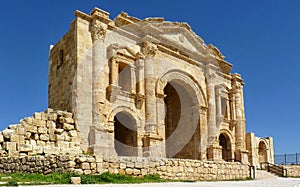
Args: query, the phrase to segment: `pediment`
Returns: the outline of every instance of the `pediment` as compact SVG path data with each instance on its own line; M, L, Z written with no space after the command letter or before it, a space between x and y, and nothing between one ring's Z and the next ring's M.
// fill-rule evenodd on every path
M185 23L169 22L161 22L159 23L155 22L153 23L148 23L147 25L149 29L146 28L146 33L150 35L156 39L160 44L165 45L178 50L186 52L187 51L194 53L201 53L205 55L210 51L202 39L192 31L189 25ZM149 30L149 32L147 32L147 30Z

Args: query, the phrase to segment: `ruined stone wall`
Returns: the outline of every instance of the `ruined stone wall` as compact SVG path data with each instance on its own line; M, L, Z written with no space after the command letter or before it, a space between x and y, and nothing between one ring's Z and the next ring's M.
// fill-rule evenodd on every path
M212 161L208 162L204 162L196 160L177 159L155 158L133 157L112 157L104 158L85 155L74 156L68 155L49 155L47 156L35 156L13 157L4 157L0 158L1 163L0 166L0 173L7 173L18 172L29 173L38 172L46 174L53 172L74 172L78 174L94 174L106 172L117 174L125 174L133 176L140 176L148 174L159 174L162 178L167 179L198 180L214 180L237 179L243 179L249 176L249 166L238 163L214 162Z
M46 112L36 113L31 117L20 120L20 124L10 125L0 133L0 146L1 150L0 155L4 156L8 155L11 156L15 155L19 156L26 155L37 155L60 154L77 154L82 153L80 146L79 132L77 130L75 123L73 119L73 114L68 112L60 111L54 111L51 109L47 109Z
M72 102L74 86L73 84L76 67L76 56L77 50L75 40L76 42L75 23L71 24L70 30L66 33L62 39L55 44L55 46L50 49L49 60L49 73L48 96L48 107L58 110L63 110L72 111Z
M284 168L288 170L287 171L288 177L300 177L300 165L283 165Z

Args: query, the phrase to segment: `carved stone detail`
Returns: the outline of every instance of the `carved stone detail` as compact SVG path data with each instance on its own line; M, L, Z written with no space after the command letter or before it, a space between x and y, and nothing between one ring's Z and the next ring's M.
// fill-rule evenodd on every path
M92 36L93 43L94 42L98 40L103 39L104 39L106 33L107 27L107 25L103 23L102 23L98 20L93 20L92 23L92 25L90 29Z
M142 44L142 53L147 57L154 57L156 54L157 50L157 46L149 42L145 42L143 43Z

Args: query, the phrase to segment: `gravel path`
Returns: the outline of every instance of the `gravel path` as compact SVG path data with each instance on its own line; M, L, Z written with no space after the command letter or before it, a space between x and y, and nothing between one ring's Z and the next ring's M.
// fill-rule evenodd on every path
M198 182L184 183L180 182L170 183L153 183L133 184L112 184L98 185L100 184L94 185L47 185L42 187L300 187L300 178L270 178L268 179L257 180L249 181L234 181L212 182Z

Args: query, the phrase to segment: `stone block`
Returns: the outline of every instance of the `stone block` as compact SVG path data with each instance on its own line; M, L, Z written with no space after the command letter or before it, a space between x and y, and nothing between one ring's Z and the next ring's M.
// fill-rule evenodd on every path
M82 169L74 169L73 172L78 175L83 175L83 173L84 173Z
M84 170L90 170L90 164L88 162L84 162L80 164L80 168Z
M40 136L40 140L45 141L49 141L49 134L41 134Z
M37 133L38 132L40 134L47 134L47 128L45 127L38 127Z
M120 163L120 169L125 169L126 168L126 164L124 163Z
M71 179L71 184L81 184L81 178L79 177L71 177L70 181Z
M25 137L26 140L29 140L31 137L31 133L30 132L26 132Z
M28 125L24 126L24 127L27 132L36 133L37 133L37 127L32 125Z
M96 169L97 165L94 161L93 163L90 163L90 167L92 171L93 170Z
M45 127L46 125L46 121L45 120L37 119L33 119L33 125L39 127Z
M64 131L64 129L55 129L55 134L62 134Z
M24 127L18 126L16 130L16 134L21 135L25 135L26 132Z
M33 139L31 139L30 141L29 139L29 144L35 146L37 145L37 141ZM26 142L26 144L27 144L27 143Z
M39 140L39 138L40 138L38 134L34 134L34 140Z
M132 175L133 173L133 169L131 168L126 168L125 171L127 175Z
M90 162L95 162L95 158L93 157L87 157L86 161L92 163Z
M87 175L92 174L92 171L90 170L84 170L84 174Z
M33 146L32 145L22 144L18 144L17 147L18 147L18 151L21 152L29 152L33 150Z
M57 145L55 146L62 148L69 148L70 146L69 147L69 142L62 141L58 141L54 143Z
M17 146L15 145L18 145L14 142L4 142L4 148L9 151L16 151L17 150Z
M76 130L72 130L68 132L68 135L71 137L77 137L78 136L78 132Z
M42 154L44 151L44 146L40 147L42 146L33 146L32 152L34 152L36 154Z
M0 143L4 142L4 138L2 134L0 134Z
M56 138L55 137L56 141L64 141L65 137L63 134L55 134Z
M67 130L68 131L73 130L74 129L74 125L68 124L69 123L64 123L63 125L63 129Z
M42 118L41 113L37 112L35 112L33 116L35 119L41 120Z
M37 140L39 141L36 141L37 146L41 146L42 147L46 146L46 145L45 141Z
M48 119L49 121L53 121L53 122L57 120L58 117L56 113L49 113L48 115Z
M9 139L12 134L15 134L15 130L11 129L6 129L2 131L2 134L4 138Z
M74 120L71 118L60 117L59 120L60 124L61 123L74 124Z
M60 152L60 148L56 147L44 147L44 153L47 155L56 155L60 154L61 150Z

